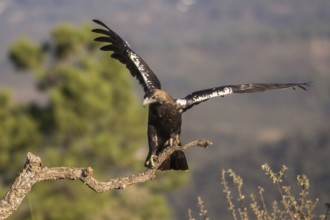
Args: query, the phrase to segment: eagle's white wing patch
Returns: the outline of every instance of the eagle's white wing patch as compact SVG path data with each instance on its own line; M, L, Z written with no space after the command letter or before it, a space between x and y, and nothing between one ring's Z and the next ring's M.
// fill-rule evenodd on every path
M228 87L225 87L221 90L217 90L217 88L213 88L212 90L214 90L213 92L199 95L200 96L193 97L193 102L200 102L205 101L211 98L222 96L229 95L227 94L232 94L233 92L232 88Z
M148 73L148 69L146 68L145 64L141 62L141 58L135 53L131 51L128 51L129 58L131 59L140 72L143 79L148 89L149 88L154 88L154 83L149 79L151 78Z
M226 95L231 94L234 92L232 88L229 86L226 86L222 87L217 87L209 89L198 91L195 92L189 95L182 99L179 99L175 102L182 107L183 111L185 111L195 105L208 100L208 99L216 97L221 97Z
M181 106L185 106L187 104L187 100L183 99L178 99L177 98L176 103Z

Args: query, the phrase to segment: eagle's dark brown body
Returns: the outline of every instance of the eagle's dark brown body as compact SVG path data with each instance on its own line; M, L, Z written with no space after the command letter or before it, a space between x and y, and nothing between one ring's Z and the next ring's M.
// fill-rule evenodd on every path
M153 156L157 155L165 148L169 146L181 145L180 136L181 132L182 114L182 108L176 103L174 99L165 92L160 90L155 90L153 95L154 99L150 101L149 107L148 126L148 132L149 152L145 164L148 168L153 166ZM188 170L188 165L184 154L181 150L171 155L159 168L161 170L167 170L171 169L178 170Z

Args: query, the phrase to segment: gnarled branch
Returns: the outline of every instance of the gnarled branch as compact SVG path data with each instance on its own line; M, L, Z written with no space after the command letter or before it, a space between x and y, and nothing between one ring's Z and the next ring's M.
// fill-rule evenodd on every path
M157 160L153 169L148 169L144 172L126 177L115 178L108 181L99 181L92 177L93 171L92 167L84 168L60 167L53 167L51 168L43 167L40 158L31 153L27 153L27 159L23 169L12 185L10 189L0 202L0 219L5 219L15 212L25 197L29 192L34 184L38 182L44 181L65 179L74 180L80 180L91 189L98 193L102 193L114 189L123 189L128 186L139 183L145 182L155 178L157 169L162 163L166 159L174 152L180 150L185 151L187 148L197 146L205 148L213 143L207 140L197 140L188 143L182 146L175 146L167 148L157 156Z

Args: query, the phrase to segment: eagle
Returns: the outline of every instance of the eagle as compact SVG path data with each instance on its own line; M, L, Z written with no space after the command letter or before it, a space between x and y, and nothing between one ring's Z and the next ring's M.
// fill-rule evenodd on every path
M165 148L173 146L181 146L180 136L181 132L182 114L194 106L215 97L222 97L236 93L255 93L270 90L290 88L294 89L299 88L305 90L309 83L287 83L283 84L275 83L256 83L236 85L227 85L196 91L182 98L175 99L167 92L161 89L161 83L153 71L149 67L145 61L135 52L130 48L129 44L125 41L115 32L99 20L92 20L102 27L94 29L91 31L101 35L94 40L105 43L99 50L112 52L111 57L119 61L126 66L132 76L138 80L144 91L144 97L143 106L149 106L148 119L148 137L149 151L145 163L146 168L153 169L157 160L157 155ZM185 155L183 151L176 151L159 166L157 170L188 170L188 164Z

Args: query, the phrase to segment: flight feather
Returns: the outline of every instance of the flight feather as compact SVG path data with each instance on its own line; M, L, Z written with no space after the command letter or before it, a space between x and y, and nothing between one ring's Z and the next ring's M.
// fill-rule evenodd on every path
M128 44L117 34L106 25L102 22L98 20L92 20L96 23L102 26L103 29L98 28L92 30L92 32L103 35L103 36L95 38L95 41L99 42L108 43L108 44L100 48L101 50L106 51L112 51L111 57L116 59L120 61L121 63L125 64L127 68L130 72L133 77L137 78L137 79L143 88L146 94L150 92L155 89L161 89L161 84L157 77L142 58L130 48Z
M177 103L182 106L183 111L187 110L193 106L205 101L209 100L211 98L218 97L222 97L226 95L237 93L253 93L262 92L268 90L270 90L292 88L294 89L299 88L306 90L306 87L309 86L309 83L288 83L284 84L274 83L255 83L253 84L230 85L211 88L194 92L182 99L177 99Z

